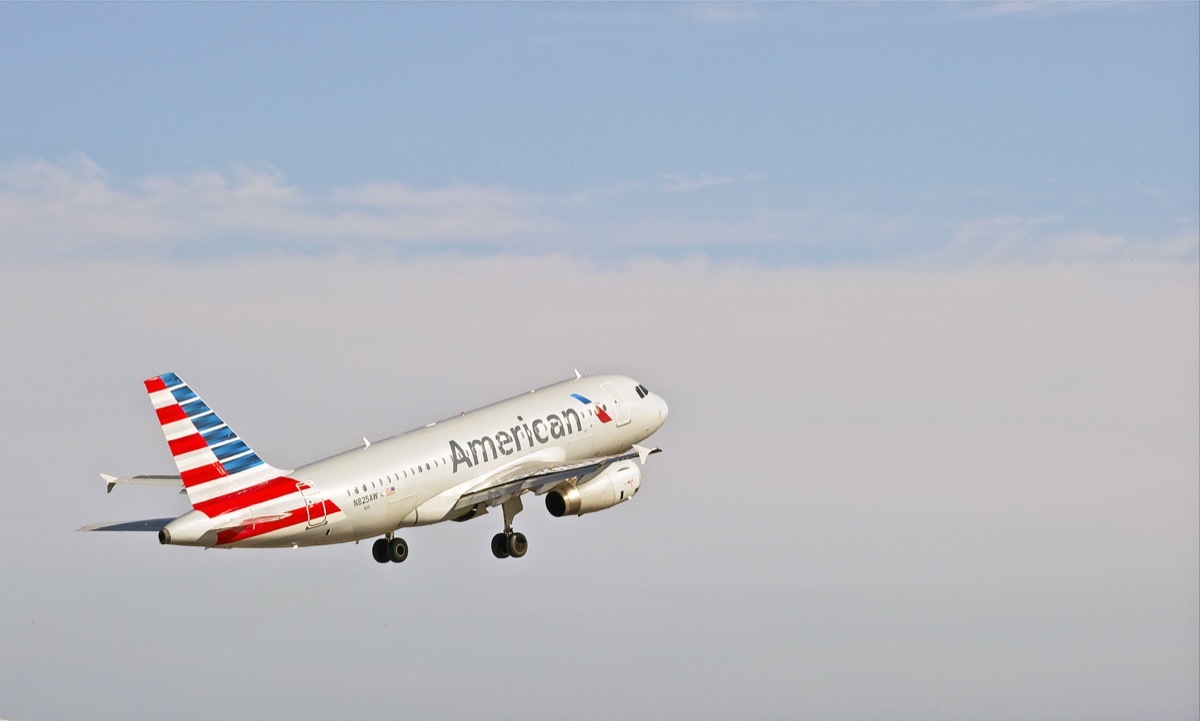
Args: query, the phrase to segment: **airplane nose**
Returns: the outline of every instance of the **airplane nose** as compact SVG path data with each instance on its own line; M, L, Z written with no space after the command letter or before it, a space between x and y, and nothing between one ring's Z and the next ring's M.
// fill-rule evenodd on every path
M668 406L664 399L660 396L655 395L658 405L658 416L660 423L665 421L669 411Z

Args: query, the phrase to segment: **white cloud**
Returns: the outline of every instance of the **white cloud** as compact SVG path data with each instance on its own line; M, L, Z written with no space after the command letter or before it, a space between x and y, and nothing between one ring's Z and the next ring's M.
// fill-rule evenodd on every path
M1194 230L1182 230L1177 235L1163 239L1144 239L1094 231L1064 229L1062 217L997 216L969 221L957 227L949 244L938 252L938 258L954 260L973 259L984 261L1060 262L1067 261L1156 260L1193 262L1200 254L1200 235Z
M91 249L103 246L142 248L168 245L172 242L233 236L248 240L284 237L304 242L316 239L333 245L356 240L489 242L549 232L558 224L546 210L548 200L502 189L466 185L424 190L396 183L363 184L334 190L326 199L303 193L276 170L239 166L226 171L209 170L176 177L157 174L125 186L86 157L59 164L41 161L13 163L0 171L0 225L4 227L3 253L18 256Z
M418 189L402 183L372 183L335 190L331 197L335 204L346 209L330 221L327 232L342 232L376 238L436 238L479 241L550 232L559 226L547 211L551 199L518 193L505 188L464 185L435 189Z
M692 20L709 24L737 24L755 21L761 16L762 5L749 2L703 2L699 3L685 3L683 6Z
M943 263L1082 260L1103 261L1148 258L1187 261L1197 258L1198 235L1193 222L1171 238L1141 238L1069 226L1061 216L998 215L961 222L949 232L927 220L835 211L815 205L776 206L728 201L716 189L763 182L760 174L661 174L655 178L561 195L528 193L506 187L463 184L422 189L396 180L348 185L320 194L305 191L274 168L247 165L175 175L158 174L130 181L117 178L84 156L63 162L23 161L0 167L0 255L7 258L134 257L253 251L275 254L371 254L410 247L422 253L496 251L593 257L678 255L686 252L725 257L746 253L765 262L839 262L866 265L902 261Z
M665 173L658 176L664 181L664 189L670 192L686 192L723 185L753 183L762 180L762 176L754 173L720 176L707 173L702 173L698 175L670 174Z
M1119 2L1119 0L1062 2L1055 0L1004 0L993 2L968 1L956 3L952 6L960 17L985 19L1012 17L1045 17L1074 13L1110 10L1114 8L1134 9L1142 3Z

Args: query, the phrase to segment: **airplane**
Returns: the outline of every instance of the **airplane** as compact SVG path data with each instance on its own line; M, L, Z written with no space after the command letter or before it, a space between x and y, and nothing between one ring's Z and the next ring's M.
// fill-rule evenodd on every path
M495 558L521 558L528 550L528 538L512 529L513 518L523 509L523 494L543 495L548 511L555 517L592 513L626 502L638 492L646 459L661 449L640 444L662 426L669 412L665 400L631 378L619 375L582 376L577 369L573 378L372 443L364 437L363 445L288 471L267 463L174 372L143 381L179 475L102 476L110 493L117 484L181 485L193 509L177 517L86 525L80 531L156 531L160 544L212 548L303 547L377 538L372 545L373 559L381 564L405 562L409 544L395 533L404 528L477 518L500 506L505 527L490 540Z

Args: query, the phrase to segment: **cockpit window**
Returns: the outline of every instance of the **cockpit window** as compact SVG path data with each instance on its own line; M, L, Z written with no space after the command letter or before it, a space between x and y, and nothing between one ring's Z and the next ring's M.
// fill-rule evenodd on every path
M640 398L644 398L648 396L649 392L643 385L639 384L635 388L637 393Z

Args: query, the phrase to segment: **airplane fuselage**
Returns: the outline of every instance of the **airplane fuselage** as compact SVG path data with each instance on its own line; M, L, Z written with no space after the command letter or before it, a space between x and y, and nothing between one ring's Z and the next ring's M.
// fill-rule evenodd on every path
M244 472L263 476L240 480L238 490L230 492L219 478L188 488L195 509L170 522L159 534L164 543L215 547L278 547L320 545L385 536L400 528L475 517L503 500L481 497L478 489L529 472L530 468L548 468L621 453L653 434L664 422L668 411L664 400L626 376L608 375L571 379L311 463L288 472L266 466ZM477 496L479 500L465 507L463 499ZM542 494L551 487L534 489Z

